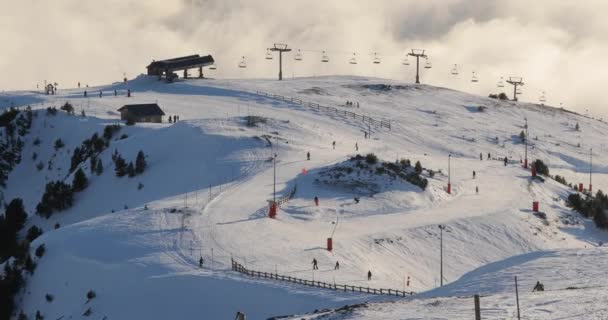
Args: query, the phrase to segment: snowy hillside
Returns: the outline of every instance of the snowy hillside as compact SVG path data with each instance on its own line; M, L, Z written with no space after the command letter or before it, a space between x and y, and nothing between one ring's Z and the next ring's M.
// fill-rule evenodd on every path
M520 164L525 148L519 136L528 120L528 159L545 161L551 173L564 176L569 183L588 185L589 153L593 148L593 189L608 190L608 157L604 138L608 133L608 124L566 111L538 105L501 101L436 87L360 77L303 78L280 82L268 80L189 80L168 84L143 75L126 83L91 89L85 99L82 89L63 90L53 97L24 91L5 94L16 104L31 103L36 115L29 133L25 136L21 162L11 171L3 192L5 202L20 196L30 216L27 226L38 225L46 232L31 245L45 244L47 251L18 297L19 306L31 319L38 309L48 319L79 317L90 307L95 319L232 318L238 309L254 320L370 301L402 300L398 298L339 292L247 277L230 270L232 258L250 269L323 282L421 292L439 287L439 225L443 225L444 288L427 292L404 302L371 305L345 318L407 318L433 311L428 296L491 294L499 318L512 317L511 305L503 306L507 275L521 275L524 286L537 279L524 265L562 270L564 283L577 276L555 260L576 261L575 252L608 241L608 234L566 207L565 199L574 190L553 180L533 180ZM72 152L94 133L103 134L105 126L121 123L117 109L126 104L157 102L167 115L180 115L177 123L123 125L96 157L103 163L104 173L92 174L89 161L78 164L89 178L89 187L75 195L73 206L46 219L34 213L47 183L54 180L71 182L74 174L69 170ZM115 177L114 152L133 162L140 150L146 154L147 170L136 177ZM273 199L274 154L276 158L276 199L295 191L292 198L280 206L276 219L268 218L268 200ZM75 108L75 115L46 113L46 107L63 105L68 100ZM452 297L439 307L447 315L467 307ZM589 265L606 257L603 249L586 249ZM532 214L532 201L538 201L545 216ZM313 108L308 102L337 109L336 113ZM371 125L369 118L390 123L390 128ZM492 263L515 260L513 269ZM86 292L93 289L98 296L87 303ZM326 250L327 237L333 238L333 251ZM534 295L526 307L541 305ZM364 159L372 152L377 158L375 164ZM452 194L445 192L450 171ZM312 270L312 259L319 261L319 270ZM128 99L124 93L128 87L134 94ZM549 319L559 314L550 307ZM45 299L46 293L54 296L52 303ZM55 148L57 138L66 145ZM101 99L95 92L105 90ZM206 262L199 268L199 257Z

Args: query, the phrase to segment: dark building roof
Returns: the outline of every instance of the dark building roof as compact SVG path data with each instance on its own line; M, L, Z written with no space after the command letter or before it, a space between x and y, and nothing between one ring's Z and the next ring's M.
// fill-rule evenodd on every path
M197 54L187 56L157 61L154 61L146 67L150 70L168 70L170 71L181 70L189 68L195 68L201 66L206 66L210 65L214 63L214 58L210 55L204 56L200 56Z
M117 110L120 111L128 111L131 115L138 116L156 116L160 115L161 116L165 114L155 102L154 104L136 104L126 105Z

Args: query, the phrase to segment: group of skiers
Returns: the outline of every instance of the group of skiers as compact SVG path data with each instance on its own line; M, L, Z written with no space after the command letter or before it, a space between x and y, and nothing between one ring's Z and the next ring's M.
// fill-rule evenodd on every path
M306 154L307 161L308 161L312 158L311 157L309 150ZM358 152L359 150L358 142L355 142L354 148L355 146L355 151ZM336 141L332 141L332 149L336 150L335 149L336 145ZM179 120L179 116L175 116L173 117L175 123L175 119L177 119L178 122ZM173 121L172 120L171 115L169 118L169 122ZM367 132L366 134L366 139L367 137ZM176 118L174 117L178 117Z
M357 108L359 108L359 102L353 103L352 101L348 101L348 99L345 104L347 106L353 107L354 105Z
M172 116L174 117L171 116L170 115L168 119L169 123L175 123L179 121L179 116L177 115Z
M319 270L318 266L318 262L315 257L312 261L312 266L313 270ZM339 270L340 268L340 264L337 260L334 266L334 270ZM371 270L368 270L367 277L368 281L370 281L372 277L372 275Z

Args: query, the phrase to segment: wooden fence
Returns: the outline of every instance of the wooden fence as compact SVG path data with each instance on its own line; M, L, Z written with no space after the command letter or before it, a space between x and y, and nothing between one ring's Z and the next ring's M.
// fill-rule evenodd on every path
M368 116L362 115L346 110L344 110L333 107L324 106L317 103L309 102L296 98L262 92L263 91L256 91L256 94L266 97L279 100L286 102L304 106L312 109L316 111L320 111L345 116L343 117L359 120L369 125L381 128L387 128L391 131L391 124L390 120L378 120Z
M276 273L273 273L250 270L246 268L242 265L231 259L232 266L232 270L248 276L280 281L289 282L302 285L344 292L354 292L367 294L382 295L395 296L402 297L414 295L414 292L409 292L392 289L379 289L367 287L337 284L332 284L320 281L301 279L289 276L280 275Z

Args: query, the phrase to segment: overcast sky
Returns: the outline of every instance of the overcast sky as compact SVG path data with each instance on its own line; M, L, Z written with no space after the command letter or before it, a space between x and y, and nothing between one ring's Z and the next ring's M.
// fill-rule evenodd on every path
M119 81L125 71L129 79L145 71L145 66L152 60L196 53L213 55L217 62L216 77L277 77L277 62L265 60L265 49L275 42L286 42L293 50L302 49L304 61L295 62L291 53L286 59L284 77L335 74L364 75L412 81L415 67L401 65L405 52L412 48L426 49L434 68L422 71L422 82L485 95L498 91L496 84L500 77L522 76L525 83L522 100L537 102L543 90L550 104L561 105L583 112L588 109L594 114L607 117L605 87L608 83L608 19L604 16L608 10L608 0L502 0L378 0L374 1L336 0L279 1L261 0L14 0L1 0L0 19L0 89L30 89L46 80L60 83L60 88L75 87L78 81L92 85ZM247 60L247 69L236 68L242 56ZM347 63L354 51L359 62L354 66ZM455 63L461 73L456 77L449 74ZM320 63L323 49L329 57L330 63ZM469 81L474 70L481 82L474 84ZM372 64L374 52L381 58L381 65Z

